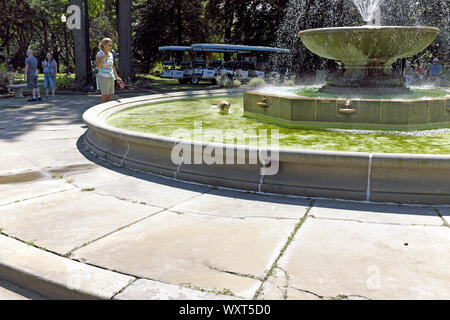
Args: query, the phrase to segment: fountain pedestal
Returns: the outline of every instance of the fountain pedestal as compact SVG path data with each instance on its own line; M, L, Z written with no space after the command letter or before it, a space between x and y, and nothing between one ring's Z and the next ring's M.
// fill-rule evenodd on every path
M327 76L326 85L319 91L329 93L337 93L349 96L361 95L406 94L411 93L404 85L403 77L395 74L392 69L392 64L399 59L408 57L423 50L431 44L439 32L439 29L432 27L410 26L401 27L395 26L370 26L354 27L326 28L300 31L299 35L304 44L311 52L326 58L338 61L342 69L337 73Z
M327 127L398 130L411 130L450 127L450 100L447 95L440 97L415 98L409 95L412 91L404 85L403 77L395 74L392 69L392 65L397 59L409 57L423 50L433 42L440 29L432 27L408 26L404 27L365 26L357 27L328 28L300 31L300 37L307 48L317 55L338 61L342 67L338 73L330 75L326 78L326 85L319 89L319 97L296 97L264 92L248 92L244 94L244 110L247 117L294 128L322 128ZM321 92L327 97L320 97Z

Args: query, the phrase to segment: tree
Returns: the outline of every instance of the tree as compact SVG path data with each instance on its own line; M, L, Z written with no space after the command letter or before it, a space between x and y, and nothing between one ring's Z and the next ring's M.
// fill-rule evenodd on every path
M141 61L148 66L161 59L157 47L165 45L189 45L193 43L204 42L208 40L210 33L204 18L204 1L198 0L170 0L162 1L139 1L134 7L133 11L137 12L135 19L135 25L133 43L135 57L139 57Z
M119 62L120 74L123 79L128 82L134 78L133 71L133 63L131 47L131 36L132 32L131 27L131 0L122 0L117 2L118 4L118 8L117 12L118 18L119 47Z
M425 52L418 54L430 58L433 56L438 56L442 59L446 60L450 60L450 40L449 36L450 32L450 4L448 0L426 0L422 1L412 0L402 0L391 3L385 2L381 4L382 16L382 21L384 25L412 25L431 26L439 28L440 32L435 40ZM414 41L414 39L405 39L405 41Z
M70 5L75 5L79 6L82 10L81 19L81 29L73 29L72 33L74 45L75 67L75 86L79 89L85 87L87 78L86 69L87 71L86 58L86 45L84 27L85 20L83 12L84 12L83 5L84 0L69 0Z
M326 69L330 72L336 70L337 66L334 61L322 58L309 51L303 44L298 34L302 30L327 27L349 26L362 24L362 19L353 3L347 0L290 0L286 8L284 17L277 32L276 46L291 49L291 54L286 58L274 57L274 64L279 71L284 71L285 68L289 68L292 73L302 76L309 75L313 75L317 70Z

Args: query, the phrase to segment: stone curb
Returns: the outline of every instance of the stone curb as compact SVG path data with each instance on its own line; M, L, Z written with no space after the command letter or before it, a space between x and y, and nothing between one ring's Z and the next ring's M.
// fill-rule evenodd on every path
M111 299L119 292L131 282L135 280L135 278L74 261L31 246L19 241L0 234L0 278L15 284L49 299L75 299L73 300Z
M235 300L239 298L210 292L205 292L176 285L145 279L141 279L89 265L45 251L4 235L0 233L0 278L48 299L59 300L184 300Z

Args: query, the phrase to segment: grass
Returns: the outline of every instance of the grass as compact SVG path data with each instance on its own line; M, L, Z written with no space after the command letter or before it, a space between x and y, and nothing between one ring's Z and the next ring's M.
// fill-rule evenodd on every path
M22 80L24 79L24 74L18 73L20 74L16 74L14 84L26 84L26 81ZM43 73L39 73L38 76L38 81L43 82L44 80L44 75ZM56 78L57 76L57 78L66 76L66 74L64 73L57 73ZM75 79L75 75L73 72L69 77L73 79Z
M89 188L85 188L81 189L81 192L88 192L93 191L96 189L92 187Z
M37 246L33 241L29 241L24 243L26 243L26 244L30 246L37 247Z
M137 74L136 78L135 86L143 88L154 89L165 91L176 91L191 90L200 89L203 87L208 87L212 86L210 81L206 82L202 82L198 85L186 84L179 84L178 80L174 79L167 79L158 77L151 74Z

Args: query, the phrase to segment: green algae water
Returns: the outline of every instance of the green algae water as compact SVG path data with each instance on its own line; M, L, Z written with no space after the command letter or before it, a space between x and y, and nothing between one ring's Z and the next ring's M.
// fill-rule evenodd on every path
M394 96L390 95L368 96L363 95L357 98L362 99L397 99L408 100L424 98L440 98L449 96L450 92L447 90L431 88L423 89L415 88L411 88L412 94L406 95L398 95ZM342 98L342 96L338 94L327 93L323 93L319 91L319 87L311 87L293 90L290 91L294 93L298 96L316 98ZM351 99L355 99L353 96Z
M450 129L427 130L417 131L390 131L327 129L317 130L306 130L286 128L249 119L244 117L243 102L242 96L233 96L201 98L151 104L127 109L112 115L107 120L108 125L126 130L176 138L189 138L194 139L194 129L198 131L200 126L202 136L195 135L195 140L201 140L208 142L230 143L230 140L224 140L225 131L236 132L247 139L234 140L234 143L253 145L262 145L258 138L265 135L260 132L279 130L279 147L284 148L307 150L391 153L431 154L450 154ZM221 114L215 106L222 100L227 100L231 105L231 114Z

